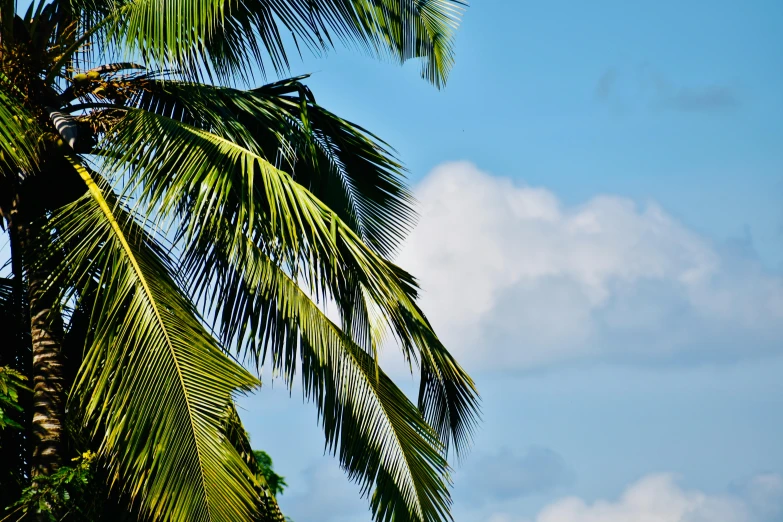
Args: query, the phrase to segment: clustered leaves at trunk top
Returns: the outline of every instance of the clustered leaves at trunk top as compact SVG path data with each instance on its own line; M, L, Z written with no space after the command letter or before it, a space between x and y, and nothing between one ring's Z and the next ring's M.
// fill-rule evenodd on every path
M107 482L109 494L134 517L211 522L283 518L273 498L283 484L267 484L233 405L237 395L257 389L261 382L234 358L261 367L268 364L290 387L299 375L304 395L315 404L328 447L369 498L375 521L438 521L450 519L448 449L464 450L476 420L479 400L473 382L443 346L418 305L416 280L389 260L413 224L415 215L401 164L380 138L321 107L301 76L250 88L255 73L285 73L290 50L282 35L292 35L294 47L321 53L339 41L397 60L421 59L423 77L441 87L453 62L453 34L462 6L455 0L63 0L33 2L25 14L16 16L12 0L0 0L0 223L13 234L19 225L30 232L24 249L12 238L14 277L1 280L0 321L16 331L1 359L22 372L30 345L23 328L25 274L45 272L66 329L61 349L67 362L68 414L66 452L95 451L94 473ZM377 365L377 350L390 339L398 344L409 364L420 369L419 403L415 406ZM340 321L334 321L322 311L327 303L335 305ZM23 470L26 450L20 442L15 468Z

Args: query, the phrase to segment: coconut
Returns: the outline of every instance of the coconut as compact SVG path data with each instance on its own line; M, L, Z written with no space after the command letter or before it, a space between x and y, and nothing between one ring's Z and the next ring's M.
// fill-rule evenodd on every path
M86 78L90 80L91 81L96 81L100 79L100 73L96 71L92 70L86 73Z
M80 86L84 85L89 82L88 75L83 73L82 73L81 73L74 75L73 80L73 81L75 85Z

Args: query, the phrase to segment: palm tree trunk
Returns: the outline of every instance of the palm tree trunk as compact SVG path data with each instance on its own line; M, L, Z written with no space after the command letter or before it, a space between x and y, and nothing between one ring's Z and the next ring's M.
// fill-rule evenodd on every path
M51 474L59 468L61 461L61 443L63 427L65 389L64 388L62 349L61 343L62 335L52 312L52 301L43 291L43 278L38 274L33 274L29 281L29 295L33 360L33 433L32 476Z
M46 292L46 274L38 270L29 270L28 275L28 295L32 357L33 411L31 441L32 449L31 476L49 475L57 471L61 463L61 448L65 408L64 363L62 353L62 329L61 318L56 310L53 310L55 301L52 292ZM31 230L21 226L20 235L27 244L31 236Z

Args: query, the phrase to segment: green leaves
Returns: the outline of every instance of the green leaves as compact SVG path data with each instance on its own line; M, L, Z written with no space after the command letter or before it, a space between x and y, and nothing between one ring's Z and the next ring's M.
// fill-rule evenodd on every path
M442 446L435 433L424 421L418 410L377 366L374 360L331 321L295 282L258 249L249 245L244 255L231 264L234 270L224 272L213 282L220 287L226 309L247 321L247 327L262 339L255 356L262 360L267 354L274 368L291 380L297 371L301 372L305 396L316 403L329 448L336 453L350 478L360 483L365 492L373 492L376 520L386 520L393 515L399 520L446 520L449 503L447 465L441 453ZM228 266L217 251L207 263L215 262L217 266Z
M18 421L14 419L15 415L11 412L17 413L22 411L19 401L20 392L30 390L24 383L27 379L24 375L10 368L6 367L0 366L0 430L11 428L19 430L24 429Z
M74 466L63 466L50 476L43 475L38 477L35 484L25 488L17 502L9 507L11 515L21 514L23 518L34 517L39 520L49 520L53 522L64 519L68 514L72 514L82 519L92 520L91 514L83 511L80 501L85 504L81 497L86 497L90 492L88 486L94 478L92 473L95 456L92 452L87 452L73 460Z
M331 25L343 40L354 40L380 54L387 53L401 62L413 58L422 57L422 77L439 87L444 85L453 64L453 35L465 4L457 0L326 0L317 4L317 19L324 30Z
M92 321L93 330L71 399L84 411L85 426L94 434L102 434L100 455L116 473L116 485L140 501L144 512L160 520L227 521L252 519L257 501L248 467L223 434L223 414L236 392L252 390L259 382L225 355L199 321L195 309L181 293L164 254L152 238L145 234L112 196L85 167L73 164L89 187L88 195L59 212L51 221L70 253L62 264L78 291L93 298Z
M224 341L242 341L260 363L269 352L273 365L291 380L299 363L306 395L318 405L329 446L337 453L348 473L369 491L374 485L373 504L378 520L409 516L411 520L444 520L448 515L447 467L442 454L445 447L414 405L389 381L366 350L378 345L383 330L391 329L409 357L420 360L427 373L421 406L447 441L451 436L458 447L466 442L477 401L473 383L440 344L414 302L415 286L411 277L376 254L334 212L290 176L247 148L197 127L162 116L133 110L106 143L107 168L125 179L128 189L150 208L154 208L163 222L172 222L185 231L182 237L183 271L189 275L197 300L212 303ZM327 319L296 282L300 275L315 295L334 300L344 311L357 310L364 326L348 329L363 335L354 337ZM356 343L360 337L370 340L365 349ZM367 311L375 310L374 322ZM358 291L358 302L351 297Z
M6 92L6 87L2 85L4 78L0 72L0 178L9 177L11 172L19 169L26 170L36 163L35 155L36 151L36 140L35 124L29 113L20 106L20 101Z
M413 199L405 184L404 170L383 142L362 128L338 117L315 103L314 98L299 77L285 80L247 91L172 81L156 81L145 84L145 88L133 102L138 107L208 131L258 154L281 169L295 174L296 182L305 187L331 209L366 242L382 255L391 255L414 223Z
M453 38L464 4L457 0L323 0L316 2L305 0L172 0L163 3L153 0L114 0L110 9L116 12L122 10L112 34L123 42L131 53L140 53L163 68L172 67L187 71L194 78L216 74L219 78L230 80L233 73L244 79L251 77L249 63L254 62L263 68L270 63L275 72L280 73L288 69L288 44L284 43L283 34L293 36L294 44L318 52L333 46L335 40L355 45L377 56L388 56L400 62L413 58L422 58L422 77L439 87L444 84L453 63Z
M13 26L20 50L13 72L22 82L0 81L0 210L15 208L21 194L35 194L36 211L26 214L45 230L34 256L24 256L25 269L49 273L49 283L73 313L63 346L69 360L81 362L70 392L68 414L81 425L74 437L98 450L97 463L117 490L110 493L156 521L281 520L273 490L259 473L233 400L260 383L232 358L273 366L290 386L301 377L305 396L316 405L328 448L370 499L375 521L439 522L450 518L448 447L465 447L479 409L475 385L440 342L417 304L416 280L389 260L414 224L413 197L405 184L405 172L390 147L370 132L322 108L300 76L245 90L194 83L210 78L235 86L252 80L253 71L286 71L291 46L320 53L341 42L400 62L421 57L423 77L440 87L452 64L452 40L462 3L450 0L40 0ZM377 351L393 341L422 373L418 406L412 403L378 366ZM95 68L96 49L107 49L105 57L136 60ZM88 146L58 144L78 127ZM101 155L93 172L74 151ZM340 320L329 318L323 310L334 304ZM20 314L1 311L0 318L16 320Z
M283 477L279 475L274 471L272 458L265 451L259 450L255 450L252 452L256 463L258 471L265 479L271 491L272 495L276 496L283 493L284 490L288 485Z

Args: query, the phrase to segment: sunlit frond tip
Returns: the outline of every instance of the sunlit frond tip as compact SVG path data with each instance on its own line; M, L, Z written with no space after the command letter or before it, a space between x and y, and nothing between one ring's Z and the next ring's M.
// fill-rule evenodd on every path
M347 3L353 4L357 17L356 26L361 30L361 37L370 42L374 49L382 54L386 50L392 56L403 62L413 58L422 59L421 76L439 88L445 84L454 62L454 35L467 4L459 0L360 0ZM348 0L333 0L327 3L344 3Z

